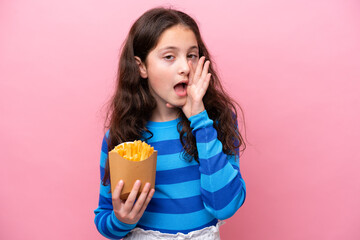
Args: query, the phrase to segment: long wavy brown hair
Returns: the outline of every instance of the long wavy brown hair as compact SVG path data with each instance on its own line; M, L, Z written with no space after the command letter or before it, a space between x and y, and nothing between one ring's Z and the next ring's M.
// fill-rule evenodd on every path
M176 25L182 25L192 30L196 37L199 50L199 56L203 56L210 61L209 72L211 75L210 83L206 93L203 98L204 104L210 119L214 120L214 127L217 131L218 135L218 139L222 142L224 153L234 155L239 153L237 149L245 150L246 145L240 132L237 128L238 108L243 116L243 112L241 108L226 92L222 86L216 72L214 63L201 37L197 23L188 15L180 11L171 8L158 7L149 10L139 17L132 26L127 37L122 46L122 50L118 67L116 87L115 93L111 99L106 117L105 130L109 128L109 136L107 139L108 151L110 151L117 145L126 141L132 141L143 138L144 133L149 133L151 138L152 134L146 127L146 125L156 107L156 102L150 92L147 79L141 78L138 65L135 60L135 56L139 57L144 64L148 55L151 50L155 48L162 33L166 30ZM179 113L180 121L178 125L178 130L180 134L180 140L185 151L183 151L185 158L190 161L193 159L198 162L198 155L195 138L191 130L189 121L180 108ZM105 173L102 180L103 184L107 184L110 176L109 165L109 159L107 159L105 167Z

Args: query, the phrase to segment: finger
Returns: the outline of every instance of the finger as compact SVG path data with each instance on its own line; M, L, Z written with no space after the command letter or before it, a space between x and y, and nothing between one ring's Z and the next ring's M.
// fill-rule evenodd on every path
M124 209L126 212L130 212L132 210L134 203L136 199L137 194L141 186L141 184L140 180L136 180L130 193L126 201L125 202Z
M199 61L196 68L193 78L193 83L197 83L202 71L203 65L205 60L205 56L202 56Z
M211 78L211 73L208 73L203 83L202 87L204 90L204 92L206 92L208 88Z
M190 61L192 60L188 61L188 64L190 68L189 79L188 85L191 85L193 81L194 72L193 65L192 61Z
M121 203L120 194L124 185L124 184L123 180L120 180L116 186L112 194L112 201L114 210L119 210L121 206Z
M148 194L150 190L151 184L147 182L144 187L142 192L136 202L132 210L132 213L136 215L137 215L141 209L143 205L146 200Z
M139 213L141 215L143 215L144 212L153 196L155 191L155 189L151 189L145 201L145 202L142 207Z
M202 79L205 79L207 76L210 64L210 62L211 61L207 60L204 65L204 66L201 76Z

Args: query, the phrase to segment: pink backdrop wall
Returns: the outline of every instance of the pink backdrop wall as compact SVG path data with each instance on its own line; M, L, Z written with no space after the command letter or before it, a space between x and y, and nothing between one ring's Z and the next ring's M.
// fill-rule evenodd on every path
M215 60L226 87L243 107L246 114L248 147L241 160L241 169L247 185L247 199L244 206L221 228L222 239L245 239L249 240L272 239L360 239L360 181L357 173L360 166L359 140L360 104L360 3L356 0L305 1L301 0L261 0L227 1L225 5L215 1L128 1L37 1L1 0L0 5L0 135L1 157L0 180L0 239L102 239L95 229L93 209L97 208L99 180L99 158L103 129L104 111L102 107L112 92L119 49L133 21L149 8L169 3L193 16L199 23L203 36Z

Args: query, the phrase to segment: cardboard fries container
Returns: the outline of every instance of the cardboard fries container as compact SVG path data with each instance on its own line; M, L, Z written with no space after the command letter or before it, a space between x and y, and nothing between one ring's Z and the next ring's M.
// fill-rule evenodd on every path
M126 159L121 156L114 150L109 152L110 182L111 180L111 192L112 194L118 182L122 179L124 181L124 185L120 197L122 200L126 200L131 191L136 180L140 179L141 183L141 187L137 195L138 198L140 195L146 182L149 182L151 185L150 189L155 187L156 168L157 156L157 152L156 150L146 159L142 161L131 161Z

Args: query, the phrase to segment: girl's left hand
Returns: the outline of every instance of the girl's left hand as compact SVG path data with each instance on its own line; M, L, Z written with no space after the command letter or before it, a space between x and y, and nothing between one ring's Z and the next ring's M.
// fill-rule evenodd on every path
M189 81L187 87L187 96L186 103L181 107L183 111L187 118L197 114L205 110L205 108L202 100L208 88L211 76L211 73L208 73L209 66L211 61L207 60L204 65L205 57L206 56L202 56L199 60L196 68L194 72L193 66L191 61L188 62L189 68L190 66ZM168 108L172 105L168 104Z

